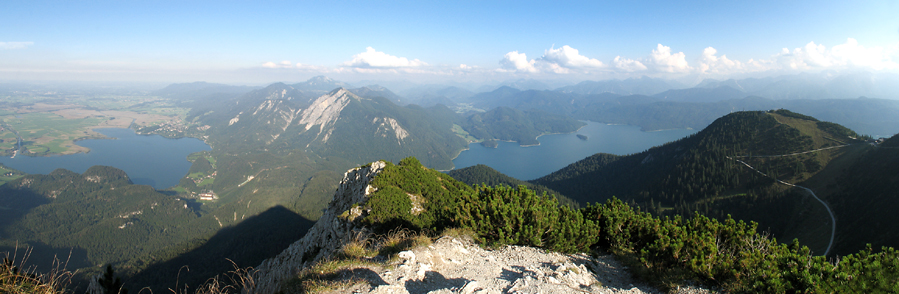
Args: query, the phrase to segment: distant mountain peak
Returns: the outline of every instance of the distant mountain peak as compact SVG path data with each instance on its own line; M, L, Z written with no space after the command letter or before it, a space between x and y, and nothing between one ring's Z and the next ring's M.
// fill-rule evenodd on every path
M296 88L300 90L313 91L330 91L340 87L347 88L352 88L349 84L329 78L330 77L323 76L315 76L304 82L299 83L292 85Z
M313 77L306 81L307 84L314 85L329 84L338 83L340 83L330 78L323 75L321 75Z

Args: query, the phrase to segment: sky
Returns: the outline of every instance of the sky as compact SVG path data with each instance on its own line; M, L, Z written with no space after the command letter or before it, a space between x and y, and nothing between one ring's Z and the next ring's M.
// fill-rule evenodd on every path
M423 83L534 79L571 81L617 79L644 76L672 79L733 78L835 70L899 72L899 1L853 1L573 1L561 3L518 1L119 1L0 1L0 81L83 81L212 82L253 85L279 81L298 82L320 74L346 81L373 80L404 80Z

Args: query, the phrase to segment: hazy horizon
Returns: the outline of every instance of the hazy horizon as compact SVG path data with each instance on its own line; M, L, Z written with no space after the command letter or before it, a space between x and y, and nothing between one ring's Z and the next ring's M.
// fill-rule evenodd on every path
M227 3L196 1L62 3L31 1L6 3L0 25L9 29L0 35L0 82L49 81L180 83L198 81L232 84L259 85L280 81L299 82L320 74L351 83L365 80L408 81L421 84L448 82L465 83L533 79L574 83L585 80L622 79L645 76L694 84L706 78L720 79L771 76L809 72L858 70L896 74L899 67L899 5L896 1L868 1L861 3L831 1L710 3L698 1L683 3L628 2L607 4L587 2L560 5L536 2L497 3L483 2L422 3L418 2L364 3L313 3L299 2Z

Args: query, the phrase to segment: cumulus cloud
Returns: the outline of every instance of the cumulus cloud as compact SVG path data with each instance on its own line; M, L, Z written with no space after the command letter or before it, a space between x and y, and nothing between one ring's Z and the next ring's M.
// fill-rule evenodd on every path
M399 57L390 55L383 52L379 52L371 47L367 47L365 52L360 53L353 56L352 60L343 63L342 66L365 68L391 68L414 67L424 66L428 64L417 59L411 60L404 57Z
M279 63L269 62L264 63L262 66L268 68L292 68L293 64L289 61L286 61L286 60Z
M670 47L658 44L656 49L653 50L648 60L649 64L655 69L662 72L675 73L686 72L691 69L686 60L685 54L682 52L672 54Z
M807 70L835 68L863 67L878 70L899 68L893 58L898 53L890 48L878 47L869 48L861 45L854 38L848 38L846 43L836 45L828 50L824 45L811 42L802 47L791 50L783 48L781 52L772 57L778 69Z
M742 70L744 65L738 61L728 59L725 55L717 56L717 50L712 47L706 47L703 51L699 60L698 72L705 73L726 74Z
M0 49L10 49L8 50L15 49L23 49L32 45L33 45L33 42L0 42Z
M534 73L538 71L534 65L536 60L528 60L525 53L520 53L517 51L513 51L504 55L503 59L500 60L501 70L504 71L508 71L523 72Z
M576 72L584 72L591 69L603 68L605 65L601 61L581 55L578 50L566 45L559 48L552 47L544 51L544 55L537 59L528 60L526 54L513 51L506 54L500 62L501 68L497 71L504 72L534 73L545 72L549 72L561 74Z
M550 49L545 50L544 54L541 60L559 65L559 66L567 68L579 68L592 67L596 68L604 66L602 62L596 59L592 59L582 55L580 55L578 50L567 45L566 45L556 49L551 47Z
M624 58L620 56L616 56L611 63L614 69L621 71L628 72L642 71L648 69L642 62L635 60Z

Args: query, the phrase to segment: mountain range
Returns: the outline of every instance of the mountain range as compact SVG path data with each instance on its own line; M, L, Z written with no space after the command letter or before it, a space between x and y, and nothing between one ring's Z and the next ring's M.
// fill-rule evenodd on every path
M472 141L509 140L532 146L543 133L572 132L584 124L576 120L638 125L647 130L688 127L703 130L690 137L629 156L597 154L530 183L508 178L482 165L449 173L468 184L523 185L551 194L569 207L581 207L615 197L659 216L692 216L698 213L723 220L727 216L754 221L781 241L797 238L818 254L840 255L860 251L865 244L896 246L899 236L879 228L894 221L889 212L897 205L890 193L898 188L895 167L896 136L873 146L863 134L887 135L899 133L899 101L873 98L807 99L803 95L759 96L791 79L811 77L707 81L692 89L650 78L585 83L553 90L532 81L518 81L479 94L456 86L431 86L405 92L404 97L376 84L358 88L322 76L298 84L275 83L264 87L238 87L201 83L171 85L154 94L191 108L184 120L196 127L181 135L202 138L213 150L190 156L192 174L214 175L214 181L201 184L185 177L176 188L161 192L131 183L122 171L100 166L81 174L60 170L48 175L29 175L0 187L0 200L6 213L0 216L0 233L36 247L36 257L44 260L73 247L74 266L89 268L111 263L135 281L163 290L182 264L203 267L186 279L200 282L211 274L231 269L224 256L243 266L253 266L283 249L319 218L347 170L376 160L398 161L412 155L426 168L452 170L452 159ZM836 87L859 79L833 77L830 83L806 83L838 94L837 89L876 89L872 93L889 93L890 87L876 81L856 87ZM830 206L838 221L832 247L828 244L829 212L803 190L775 182L773 178L808 188ZM264 243L238 242L233 239L248 235L267 236ZM218 200L198 202L197 194L214 191ZM115 240L128 230L129 242ZM279 227L279 219L294 227ZM824 93L818 90L802 90L806 93ZM781 157L756 157L799 153Z

